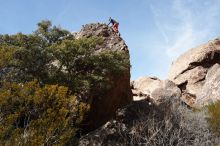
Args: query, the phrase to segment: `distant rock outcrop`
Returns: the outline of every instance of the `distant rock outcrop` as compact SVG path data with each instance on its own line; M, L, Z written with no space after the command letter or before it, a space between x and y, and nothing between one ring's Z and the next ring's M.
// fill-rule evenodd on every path
M100 91L103 89L99 89L95 90L96 94L93 95L90 110L84 121L82 125L83 132L87 133L88 132L97 128L109 120L115 115L115 111L119 108L128 104L132 101L132 96L130 86L130 66L128 65L129 66L126 70L126 71L122 76L116 75L110 75L105 77L110 80L108 81L110 82L106 83L108 86L108 90L106 91ZM123 39L117 34L109 27L105 24L101 24L97 23L98 24L88 24L83 26L81 30L77 33L74 34L76 39L94 37L101 37L104 41L101 45L97 45L96 48L97 51L109 50L112 51L122 51L126 52L127 56L128 59L129 57L129 53L128 48Z
M220 83L218 79L220 76L219 72L220 56L220 39L215 39L205 44L191 49L182 55L175 61L173 63L169 73L168 79L174 82L182 91L182 100L186 102L187 104L191 106L195 105L198 106L206 104L216 100L216 99L220 99Z
M152 100L154 103L159 104L164 100L166 100L166 98L178 98L181 96L181 92L180 90L172 81L166 80L163 81L157 78L153 77L140 77L140 78L132 82L132 88L133 96L134 100L139 100L148 98Z

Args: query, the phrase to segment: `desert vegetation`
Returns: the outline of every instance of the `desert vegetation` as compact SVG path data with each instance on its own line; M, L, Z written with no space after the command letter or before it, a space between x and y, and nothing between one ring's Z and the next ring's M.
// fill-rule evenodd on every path
M152 115L144 116L141 112L139 120L135 121L131 128L131 132L127 136L129 141L126 142L132 145L136 145L140 144L152 146L164 145L169 146L182 146L189 145L198 146L196 145L206 146L216 144L219 142L216 136L212 131L209 126L207 119L208 115L206 109L200 110L194 110L190 109L185 105L177 101L176 102L172 101L169 105L170 105L167 109L167 102L159 106L159 111L153 112Z
M51 21L43 21L37 24L38 28L31 34L24 34L20 33L13 35L0 35L0 125L0 145L21 145L25 146L48 145L76 145L75 136L77 131L85 113L90 109L91 97L97 88L101 88L106 91L108 87L107 82L109 79L105 77L110 74L115 74L120 75L129 68L129 58L123 52L115 51L96 51L96 46L103 43L102 38L93 37L87 38L75 39L73 35L68 31L56 26L52 26Z
M188 107L184 104L178 100L171 99L167 98L169 100L165 100L159 105L149 104L148 101L138 101L118 111L117 120L113 120L107 123L99 129L82 138L81 145L87 144L88 145L99 145L97 144L106 145L110 145L114 144L123 145L130 145L163 146L197 146L199 145L204 146L219 145L219 137L213 131L210 127L209 121L207 120L209 116L208 109L206 108L198 110L199 109L192 109Z
M94 97L105 97L105 91L112 87L111 77L119 77L129 72L130 65L129 60L129 55L124 51L98 50L96 46L101 46L104 41L102 37L94 37L75 39L74 35L68 31L56 26L52 26L51 21L43 21L37 24L38 29L31 34L0 35L0 141L0 145L31 146L42 145L47 146L58 145L69 146L82 144L84 137L80 138L82 142L78 143L81 124L89 111ZM201 109L196 109L190 108L181 102L179 98L167 97L162 99L160 105L150 101L143 101L135 102L119 110L121 113L122 118L117 115L114 120L110 120L104 126L93 131L86 136L90 144L103 145L122 145L177 146L196 145L206 146L219 144L220 112L220 102L217 102ZM123 114L121 111L129 111Z

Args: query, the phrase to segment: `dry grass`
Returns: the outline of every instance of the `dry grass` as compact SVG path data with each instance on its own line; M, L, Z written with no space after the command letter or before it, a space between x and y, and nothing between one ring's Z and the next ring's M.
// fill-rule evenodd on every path
M126 145L131 146L192 146L209 146L220 143L219 141L214 135L211 131L208 126L207 120L207 111L194 111L189 109L178 101L168 99L158 106L154 105L155 104L149 105L146 103L139 103L142 101L138 101L136 105L136 103L119 111L122 117L120 117L116 120L111 121L102 127L91 133L82 138L79 145L101 145L108 146L113 145L122 146Z
M140 120L134 121L133 125L130 131L127 135L126 133L127 138L126 140L129 145L135 145L158 146L183 146L190 145L199 146L197 145L204 146L208 146L213 144L218 143L214 137L215 137L209 129L208 124L206 119L206 115L207 115L205 111L195 112L183 105L178 102L173 103L165 103L159 106L160 113L154 113L153 115L160 114L159 118L156 116L149 116L144 117L143 113L139 113L140 115ZM168 109L167 105L171 105ZM123 133L121 136L125 136ZM166 101L169 102L171 101Z

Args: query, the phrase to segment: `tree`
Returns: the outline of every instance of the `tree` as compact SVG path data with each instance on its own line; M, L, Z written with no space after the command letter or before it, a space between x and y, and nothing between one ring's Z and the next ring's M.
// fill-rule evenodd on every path
M42 145L63 145L66 143L71 141L74 136L77 129L77 126L82 118L84 111L88 110L88 106L82 103L77 104L76 97L70 93L67 87L55 85L44 85L42 88L37 81L32 81L24 84L9 83L5 83L2 88L0 88L0 140L2 145L25 145L29 146Z
M52 27L52 26L51 22L47 20L44 20L39 23L38 24L38 28L35 32L35 35L39 36L45 40L49 45L65 38L65 39L69 37L70 38L72 38L73 37L70 32L67 31L62 29L62 28L55 26Z
M83 120L85 112L89 110L89 106L92 101L93 94L102 94L108 89L111 75L119 76L126 72L129 67L129 57L122 51L97 51L96 47L104 42L101 38L97 38L93 37L89 38L75 39L73 35L68 31L56 26L52 26L51 21L43 21L38 24L37 30L33 33L28 35L20 33L13 35L0 35L0 125L0 144L5 145L62 145L74 143L75 135L82 120Z

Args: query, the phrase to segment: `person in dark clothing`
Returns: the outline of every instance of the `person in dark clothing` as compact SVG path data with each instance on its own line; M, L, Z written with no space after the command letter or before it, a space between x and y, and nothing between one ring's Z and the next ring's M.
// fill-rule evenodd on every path
M113 27L114 32L119 33L118 29L119 23L115 20L110 17L109 20L108 27L111 23L112 25L112 29Z

